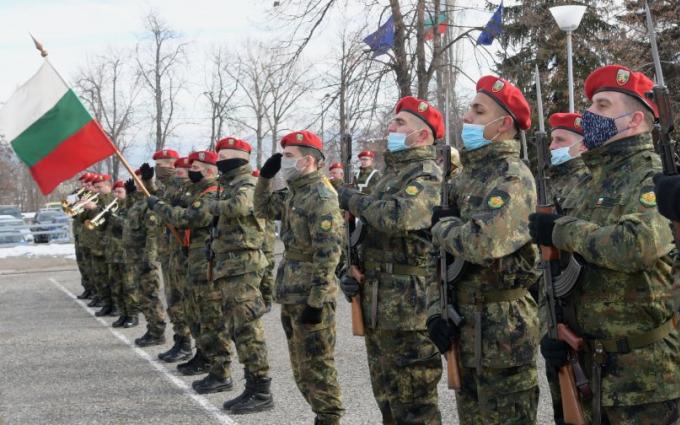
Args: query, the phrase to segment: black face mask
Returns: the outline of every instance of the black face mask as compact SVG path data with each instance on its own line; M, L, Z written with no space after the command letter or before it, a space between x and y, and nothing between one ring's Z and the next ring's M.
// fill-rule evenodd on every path
M221 173L226 173L231 170L235 169L244 165L248 163L248 160L240 158L231 158L233 159L228 159L217 161L216 165Z
M199 182L203 179L204 176L203 175L200 171L197 171L189 170L188 175L189 175L189 179L194 183L198 183Z

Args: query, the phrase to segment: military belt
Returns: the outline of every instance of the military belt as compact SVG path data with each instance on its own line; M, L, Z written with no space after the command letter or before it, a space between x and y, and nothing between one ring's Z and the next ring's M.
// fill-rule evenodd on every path
M631 335L626 337L606 339L588 339L589 347L602 347L606 353L617 353L624 354L628 353L632 350L641 348L653 344L662 340L680 325L680 313L674 313L670 320L656 328L644 333Z
M465 305L473 305L493 303L509 301L514 301L523 298L528 292L526 288L514 288L516 289L489 291L482 292L476 291L472 292L463 290L458 290L456 294L456 300L458 304Z
M205 248L206 246L206 242L204 241L199 241L195 242L191 242L189 246L189 248L193 249L200 248Z
M398 275L425 276L432 276L433 272L427 268L418 266L398 264L388 263L379 263L368 261L364 261L364 269L367 273L372 271Z
M306 262L310 262L310 264L313 260L313 255L300 252L285 250L284 255L285 259L295 261Z

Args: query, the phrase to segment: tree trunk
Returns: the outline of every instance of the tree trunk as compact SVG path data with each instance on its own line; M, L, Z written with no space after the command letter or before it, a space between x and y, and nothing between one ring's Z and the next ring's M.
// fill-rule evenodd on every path
M392 66L396 76L397 85L400 93L400 97L408 96L412 95L411 82L408 59L406 51L406 32L402 14L400 8L399 0L390 0L390 4L393 16L395 33L393 49L395 57L395 62Z

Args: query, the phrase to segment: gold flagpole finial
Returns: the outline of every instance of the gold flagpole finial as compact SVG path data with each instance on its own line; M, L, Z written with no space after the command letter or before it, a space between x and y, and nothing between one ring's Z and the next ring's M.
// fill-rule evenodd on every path
M37 50L40 51L41 57L45 58L46 56L47 58L48 53L44 48L42 44L37 40L36 39L33 35L29 33L29 34L31 37Z

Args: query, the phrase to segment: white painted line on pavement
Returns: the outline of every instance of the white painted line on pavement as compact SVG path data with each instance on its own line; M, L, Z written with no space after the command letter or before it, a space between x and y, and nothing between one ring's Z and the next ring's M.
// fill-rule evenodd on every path
M128 346L138 355L149 363L168 380L181 390L187 396L199 405L220 423L226 425L238 425L235 421L211 403L204 397L198 394L183 381L174 375L145 351L138 347L125 336L113 328L103 319L95 316L93 311L88 308L84 302L78 299L75 295L53 278L49 278L49 281L78 304L96 320L105 327L117 338Z

